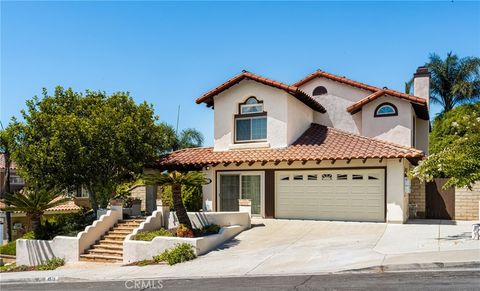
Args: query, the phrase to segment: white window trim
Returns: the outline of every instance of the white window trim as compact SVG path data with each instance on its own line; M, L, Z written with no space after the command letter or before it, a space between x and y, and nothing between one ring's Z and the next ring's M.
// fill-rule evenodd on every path
M247 117L236 117L234 120L235 132L234 141L239 143L258 142L267 141L267 137L263 139L256 139L242 140L238 140L237 137L238 130L237 129L237 120L243 120L250 119L248 120L257 119L261 119L265 118L266 120L266 136L268 136L268 121L267 116L255 116L251 117L245 116ZM250 137L251 138L252 136L252 130L251 128Z
M241 194L241 176L248 175L246 176L253 175L259 175L260 177L260 215L254 214L251 215L253 216L257 216L264 217L265 213L265 202L264 204L265 198L265 191L264 171L229 171L227 172L217 172L217 188L216 199L217 211L221 211L220 202L220 176L223 175L239 175L240 177L239 195L240 199L242 199Z
M375 113L378 116L382 116L387 115L396 114L397 112L394 107L388 104L385 104L380 107L379 107ZM393 112L381 113L380 110L385 107L388 107L392 109Z
M262 113L264 111L263 108L263 103L257 103L255 104L244 104L240 105L240 114L243 115L253 114L258 113ZM259 111L251 112L243 112L243 109L245 108L256 107L257 107L260 106L260 110Z

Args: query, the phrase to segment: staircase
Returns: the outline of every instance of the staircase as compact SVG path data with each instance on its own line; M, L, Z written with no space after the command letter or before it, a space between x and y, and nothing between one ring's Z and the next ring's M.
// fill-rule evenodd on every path
M128 235L144 221L144 219L128 219L126 220L121 220L112 228L102 236L100 240L95 243L91 248L87 250L85 254L80 255L80 261L99 262L118 263L123 262L123 242L126 236Z

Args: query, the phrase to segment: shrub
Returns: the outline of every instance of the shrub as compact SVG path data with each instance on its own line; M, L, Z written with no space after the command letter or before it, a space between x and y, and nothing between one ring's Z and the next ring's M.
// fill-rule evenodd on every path
M182 200L184 204L187 211L194 212L198 212L201 208L202 210L203 198L202 186L196 187L190 187L182 186ZM162 190L162 200L163 204L173 209L173 204L172 191L171 186L165 186Z
M161 229L152 231L140 232L134 236L133 237L132 239L134 240L149 241L153 240L155 237L160 236L174 236L172 232L169 231L162 228Z
M180 224L177 229L176 232L177 237L192 238L194 237L194 235L193 231L189 229L189 228L182 224Z
M183 262L195 259L196 257L193 246L187 243L180 243L182 244L177 244L174 248L166 250L161 254L152 258L157 262L162 262L162 261L166 262L170 265L172 265Z
M53 239L56 235L72 236L76 236L80 232L84 230L86 226L91 225L95 221L96 217L93 211L82 210L76 213L60 214L51 217L44 222L35 233L35 237L38 239L49 240Z
M221 228L219 225L215 224L211 224L207 225L202 228L202 233L203 231L204 235L216 234L219 233L219 232Z
M55 257L48 260L42 264L36 267L38 268L35 269L40 270L54 270L61 266L63 266L65 263L64 259Z
M15 256L16 254L16 241L12 241L2 246L0 246L0 254Z

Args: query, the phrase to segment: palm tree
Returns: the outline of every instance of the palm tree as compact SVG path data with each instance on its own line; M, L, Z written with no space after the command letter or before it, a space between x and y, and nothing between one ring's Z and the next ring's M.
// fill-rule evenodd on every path
M25 188L25 189L7 196L6 201L7 206L5 211L12 212L25 212L28 219L31 225L32 230L37 231L40 226L41 217L47 209L57 206L64 203L70 199L63 196L63 193L56 191L50 191L42 189L31 189Z
M431 54L429 60L426 66L432 74L431 79L431 101L440 104L443 108L442 113L449 112L455 105L476 101L480 96L480 58L476 57L470 57L460 58L456 55L450 52L444 60L440 58L437 54Z
M186 148L199 147L203 145L204 139L202 133L192 128L185 129L179 133L170 125L165 123L161 123L158 127L159 131L159 135L161 140L161 144L165 147L158 150L162 153L173 151Z
M172 187L173 204L179 223L184 225L190 229L192 229L192 225L182 200L182 195L181 193L182 185L189 187L196 187L208 184L209 180L204 177L203 173L199 172L193 172L181 173L177 171L174 171L169 173L163 172L164 173L147 174L143 175L143 179L147 185L155 185L163 187L168 186Z

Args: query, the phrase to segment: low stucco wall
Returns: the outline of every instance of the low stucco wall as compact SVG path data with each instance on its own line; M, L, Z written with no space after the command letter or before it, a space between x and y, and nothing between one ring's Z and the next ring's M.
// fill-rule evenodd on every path
M34 240L18 239L16 242L16 265L23 265L32 266L41 264L47 260L56 257L64 258L68 262L74 262L79 260L79 241L77 237L72 237L58 236L49 241L45 240Z
M84 231L78 233L76 237L57 236L52 240L32 240L18 239L16 242L16 264L31 266L38 265L54 257L63 258L67 262L74 262L78 261L81 254L92 245L108 230L116 224L118 220L122 219L122 208L114 206L91 225L86 227Z
M251 227L251 222L250 215L245 212L188 212L188 215L191 221L194 228L201 228L204 226L211 224L216 224L220 226L227 226L240 225L243 230L247 229Z
M202 255L212 250L235 236L243 231L244 227L239 225L233 225L231 226L222 227L219 233L203 237L193 238L167 237L157 237L150 241L145 241L125 240L123 246L123 263L129 263L148 259L152 259L152 257L160 254L166 250L175 247L175 245L183 243L188 243L192 245L197 256L198 255Z

